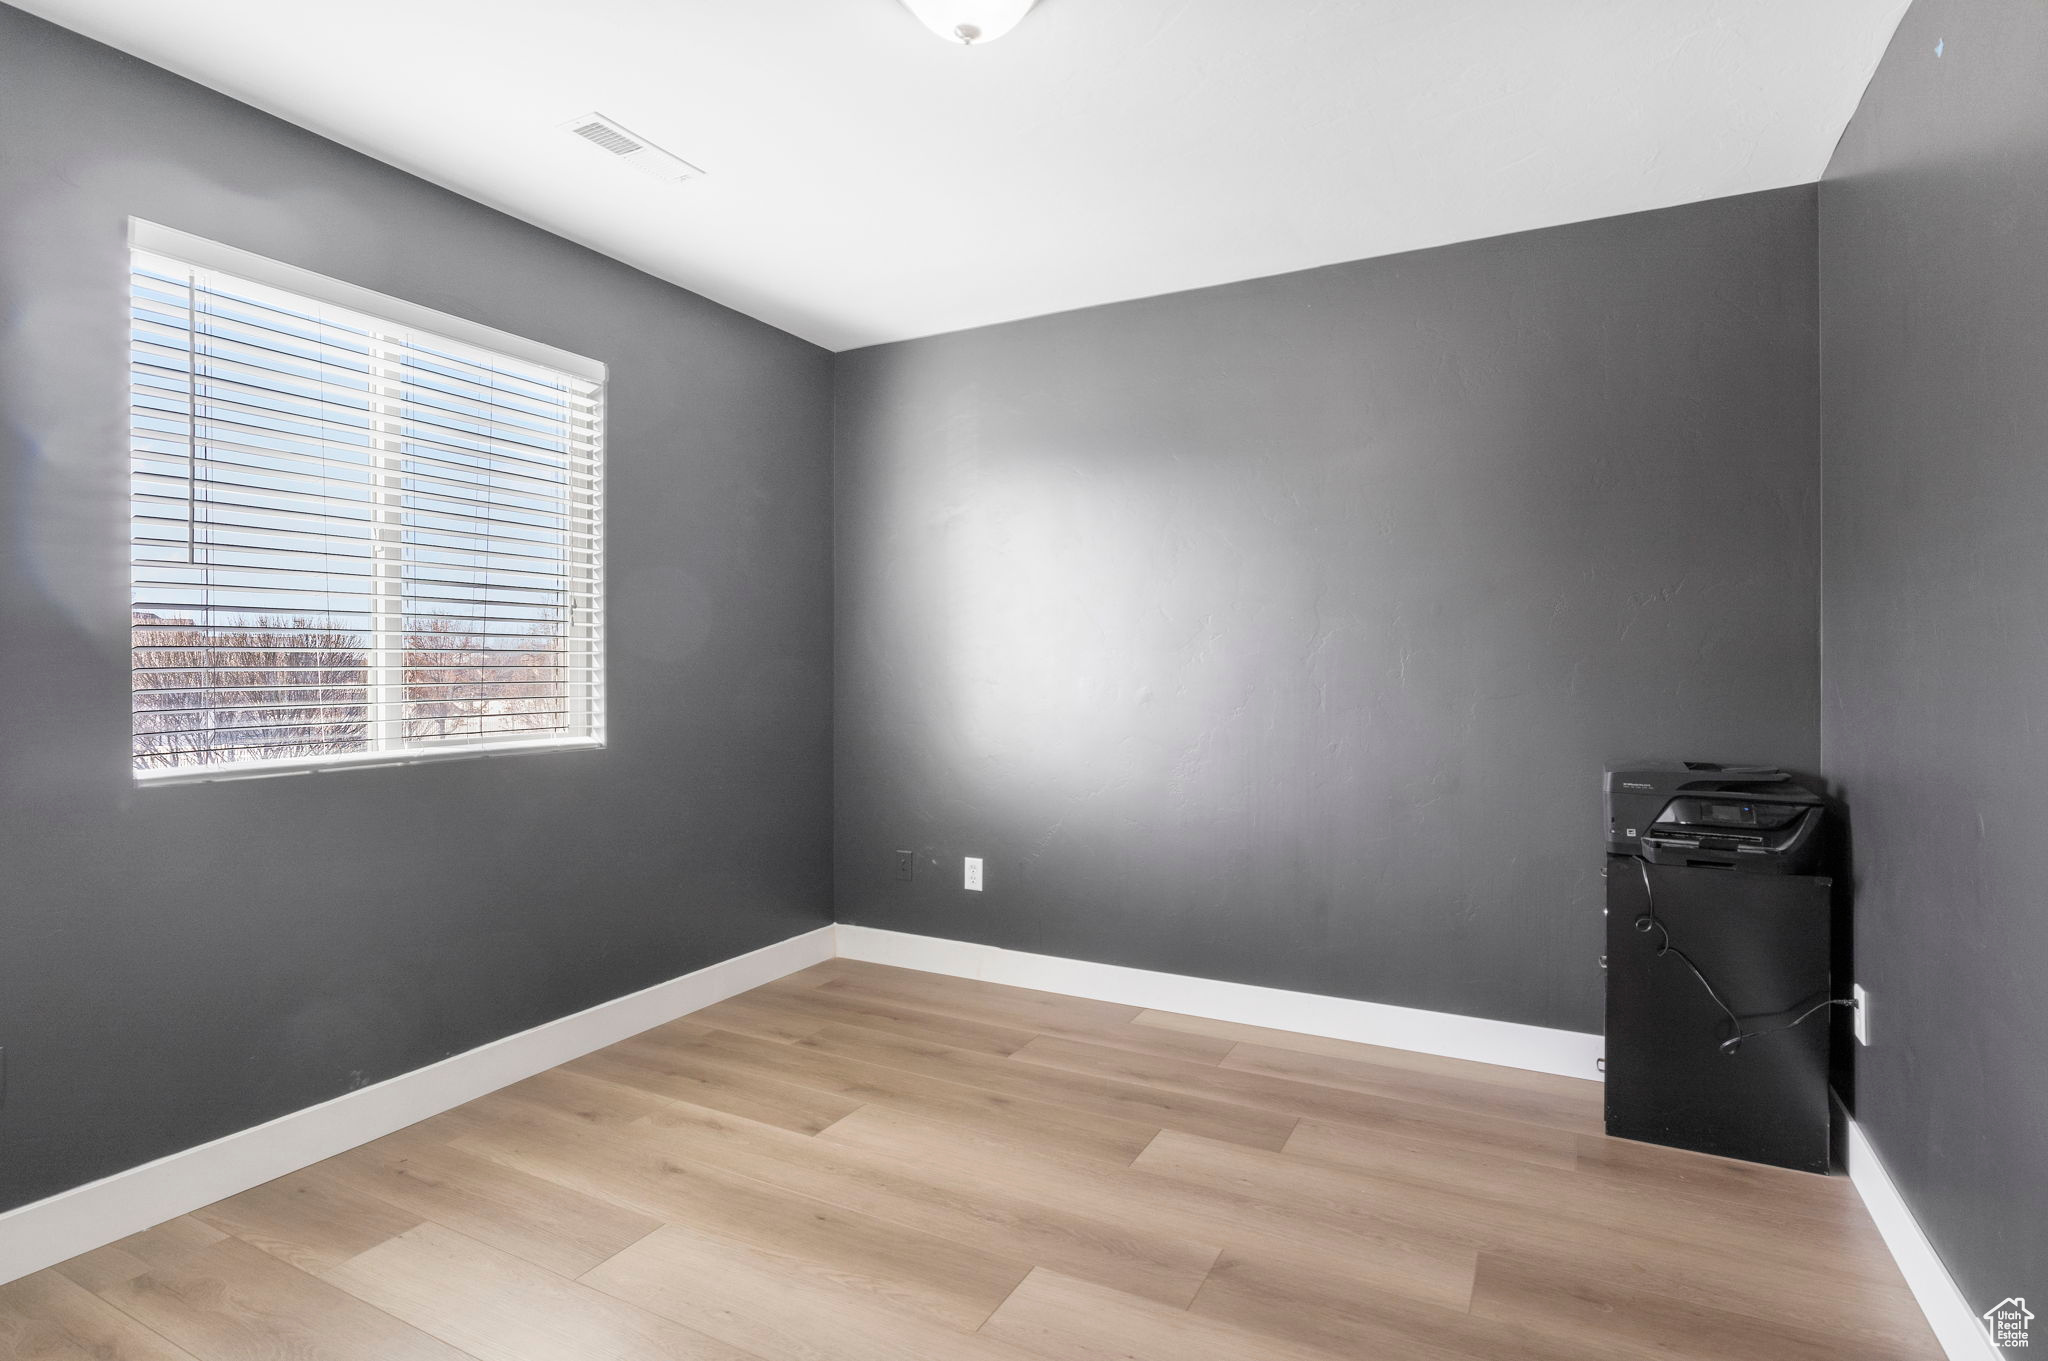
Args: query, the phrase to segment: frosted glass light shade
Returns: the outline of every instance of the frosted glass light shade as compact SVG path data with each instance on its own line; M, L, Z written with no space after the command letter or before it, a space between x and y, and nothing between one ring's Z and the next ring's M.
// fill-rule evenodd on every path
M1016 26L1033 6L1036 0L902 0L906 7L933 32L947 41L967 45L978 45L1000 38Z

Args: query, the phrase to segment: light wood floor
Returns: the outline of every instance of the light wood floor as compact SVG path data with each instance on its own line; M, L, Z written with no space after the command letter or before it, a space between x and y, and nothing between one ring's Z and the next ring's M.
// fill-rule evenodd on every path
M1848 1183L1604 1138L1596 1084L837 960L726 1002L298 1173L0 1289L0 1356L79 1361L941 1361L1476 1361L1938 1359L1939 1351Z

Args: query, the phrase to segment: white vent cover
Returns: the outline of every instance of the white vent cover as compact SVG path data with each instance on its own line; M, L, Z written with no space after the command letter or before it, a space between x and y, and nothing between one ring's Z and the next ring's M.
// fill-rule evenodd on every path
M564 128L648 175L668 183L681 183L700 176L704 173L701 169L653 145L602 114L594 112L561 124Z

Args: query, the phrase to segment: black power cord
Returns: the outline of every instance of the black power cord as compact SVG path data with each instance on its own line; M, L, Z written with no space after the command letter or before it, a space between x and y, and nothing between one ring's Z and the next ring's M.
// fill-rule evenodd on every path
M1745 1041L1796 1027L1816 1013L1834 1006L1855 1006L1854 999L1830 999L1814 1005L1789 1022L1752 1031L1743 1029L1747 1023L1775 1013L1744 1017L1730 1007L1694 960L1672 942L1668 929L1655 915L1654 892L1646 860L1636 859L1646 894L1645 912L1634 921L1635 930L1646 933L1654 930L1659 933L1658 957L1668 954L1675 956L1687 966L1710 998L1726 1017L1734 1032L1731 1037L1720 1042L1719 1047L1724 1054L1733 1055Z

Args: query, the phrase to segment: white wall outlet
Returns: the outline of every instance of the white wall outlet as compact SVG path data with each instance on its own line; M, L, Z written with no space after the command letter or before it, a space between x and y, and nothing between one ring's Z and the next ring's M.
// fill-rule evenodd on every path
M964 863L964 889L981 892L983 886L983 859L976 857L966 857Z
M1870 1042L1869 1033L1869 1004L1867 991L1860 985L1852 985L1851 991L1853 1000L1852 1019L1854 1035L1859 1044L1867 1046Z

